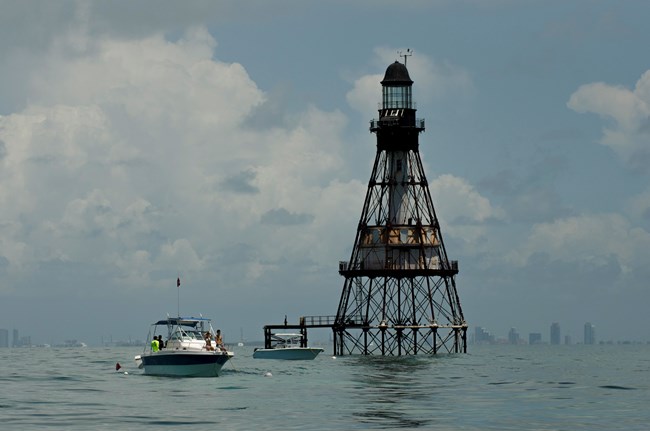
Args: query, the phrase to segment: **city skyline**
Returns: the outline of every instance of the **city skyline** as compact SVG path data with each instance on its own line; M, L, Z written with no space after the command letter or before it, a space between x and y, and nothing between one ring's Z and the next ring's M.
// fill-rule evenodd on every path
M593 344L613 342L650 342L649 340L633 339L619 339L613 338L605 340L598 340L596 336L596 326L590 322L585 322L581 327L581 338L575 337L580 342L573 342L574 338L570 332L568 333L563 332L560 322L552 322L549 326L548 338L544 336L543 332L534 330L527 333L527 337L519 332L516 327L511 327L506 335L494 335L487 328L480 326L475 326L473 330L469 332L470 340L474 343L479 342L518 344L534 344L541 343L555 345L566 344Z

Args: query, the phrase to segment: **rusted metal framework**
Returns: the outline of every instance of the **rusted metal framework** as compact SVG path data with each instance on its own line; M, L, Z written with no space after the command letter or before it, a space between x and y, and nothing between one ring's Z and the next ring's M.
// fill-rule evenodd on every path
M382 85L383 100L378 119L370 121L370 131L377 135L377 151L350 261L339 263L339 273L346 278L333 326L334 355L358 354L394 356L407 355L466 352L466 334L467 328L456 287L455 277L458 272L458 262L448 260L440 228L419 153L418 136L425 128L423 119L417 119L411 98L412 83L405 65L396 61L388 67Z

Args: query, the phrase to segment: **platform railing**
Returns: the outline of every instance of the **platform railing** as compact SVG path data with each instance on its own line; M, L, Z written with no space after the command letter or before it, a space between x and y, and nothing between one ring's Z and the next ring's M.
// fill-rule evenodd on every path
M325 327L331 327L334 323L336 319L336 316L331 315L327 316L302 316L300 319L300 325L308 327L316 327L320 326Z
M364 265L364 261L358 262L354 262L350 266L348 261L339 261L339 272L350 270L375 269L421 269L422 265L419 263L413 263L401 264L397 262L392 262L388 260L385 262L375 262L374 266ZM458 260L449 260L447 261L440 261L434 266L429 269L453 270L458 271L459 267Z

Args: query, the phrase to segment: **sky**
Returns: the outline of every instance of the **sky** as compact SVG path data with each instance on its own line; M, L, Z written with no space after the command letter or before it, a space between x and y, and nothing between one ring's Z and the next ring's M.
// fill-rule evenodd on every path
M229 341L262 339L264 324L297 323L301 315L335 315L344 280L338 273L338 262L349 259L377 146L368 122L377 116L383 73L407 49L414 51L407 61L419 117L426 119L426 131L420 135L420 152L450 259L459 260L458 291L470 332L478 325L501 337L514 326L522 336L539 331L548 342L551 322L560 322L562 334L581 342L584 322L594 323L598 340L650 340L650 181L650 57L644 55L650 35L650 3L645 1L587 0L408 0L398 3L379 0L308 2L300 0L200 1L72 1L0 0L0 273L0 328L17 329L36 343L58 343L71 338L98 345L101 340L145 339L150 322L178 314L211 317Z

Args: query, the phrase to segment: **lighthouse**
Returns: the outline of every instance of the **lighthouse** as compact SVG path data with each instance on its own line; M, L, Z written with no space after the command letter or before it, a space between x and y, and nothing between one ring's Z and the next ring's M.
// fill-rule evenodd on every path
M359 354L393 356L466 352L466 338L467 324L463 315L455 279L458 272L458 261L448 259L439 222L437 218L419 152L419 136L425 129L425 120L417 117L412 97L412 82L405 64L397 61L388 66L382 81L382 100L377 119L370 120L370 131L376 135L376 154L350 260L339 262L339 272L345 279L332 331L335 355Z

